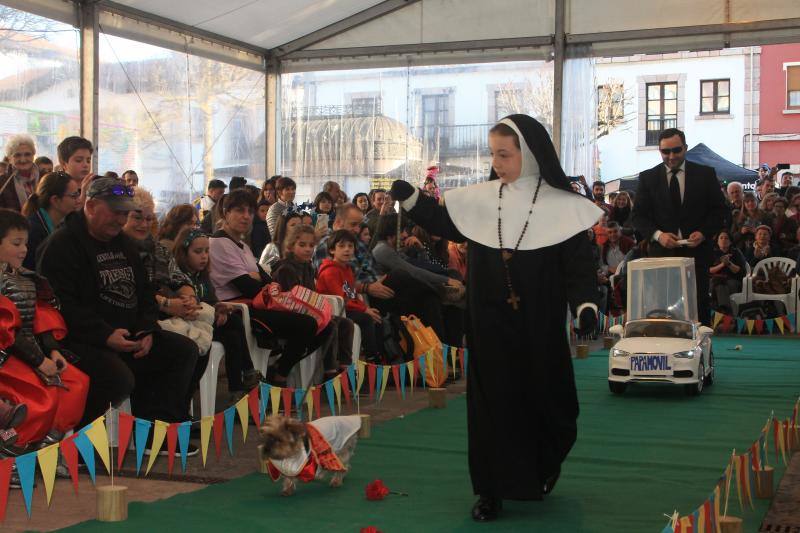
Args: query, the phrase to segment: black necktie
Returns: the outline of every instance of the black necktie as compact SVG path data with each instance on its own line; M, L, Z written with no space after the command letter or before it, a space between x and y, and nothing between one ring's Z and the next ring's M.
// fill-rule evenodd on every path
M676 210L680 210L682 204L682 200L680 191L680 187L677 175L680 169L671 170L670 189L670 194L673 205Z

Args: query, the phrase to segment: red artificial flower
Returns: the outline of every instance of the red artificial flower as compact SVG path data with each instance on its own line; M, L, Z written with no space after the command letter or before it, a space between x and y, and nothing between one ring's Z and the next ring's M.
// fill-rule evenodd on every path
M366 487L366 498L373 501L378 500L382 500L389 494L389 490L379 478L370 483Z
M360 533L380 533L382 532L375 527L373 526L368 526L360 529Z

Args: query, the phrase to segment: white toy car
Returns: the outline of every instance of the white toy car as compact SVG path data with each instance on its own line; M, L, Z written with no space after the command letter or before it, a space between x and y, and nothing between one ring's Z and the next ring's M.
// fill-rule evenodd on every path
M624 327L620 325L613 326L609 331L620 339L609 352L608 382L611 393L622 394L630 382L665 382L684 386L688 395L699 395L704 387L713 384L715 372L711 339L713 329L700 325L697 316L693 258L646 258L628 263L628 319Z

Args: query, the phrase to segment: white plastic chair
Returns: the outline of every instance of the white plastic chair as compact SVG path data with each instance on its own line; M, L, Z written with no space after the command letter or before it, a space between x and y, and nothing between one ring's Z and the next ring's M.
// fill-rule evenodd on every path
M255 369L260 371L262 375L266 376L269 363L270 350L259 347L257 339L252 331L251 322L249 311L249 307L245 303L229 302L241 310L245 333L252 362Z
M743 283L747 288L743 290L747 296L747 302L760 301L766 301L770 300L783 302L787 313L796 313L797 307L798 277L797 274L789 278L790 282L789 292L784 294L764 294L754 292L753 282L755 277L762 273L766 279L768 279L769 269L775 267L780 268L788 277L796 267L796 262L792 259L781 257L770 257L762 260L758 262L753 270L751 275L746 276Z
M214 341L207 356L209 360L205 371L199 382L200 402L200 409L201 417L211 416L215 414L216 393L218 380L219 365L221 360L225 353L223 345L220 342Z

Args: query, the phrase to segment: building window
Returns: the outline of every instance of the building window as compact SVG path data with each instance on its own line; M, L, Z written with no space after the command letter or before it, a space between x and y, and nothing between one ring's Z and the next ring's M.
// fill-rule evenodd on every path
M421 98L421 123L423 139L429 144L433 143L440 148L447 146L449 130L446 128L449 124L449 106L450 94L423 94Z
M355 116L374 116L381 115L381 98L377 96L372 96L370 97L352 97L351 102L352 114Z
M721 79L717 80L701 80L701 101L700 114L726 114L730 113L730 79Z
M646 146L657 146L660 132L666 129L677 127L677 121L678 84L675 82L661 82L659 83L647 83L646 88L647 105L646 110Z
M800 65L790 66L786 65L786 72L787 98L787 109L800 109Z

